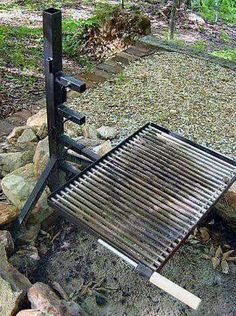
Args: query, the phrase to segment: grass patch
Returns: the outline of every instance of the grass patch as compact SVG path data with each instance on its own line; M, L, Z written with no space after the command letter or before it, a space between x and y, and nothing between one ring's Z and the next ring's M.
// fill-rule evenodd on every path
M21 27L12 27L5 25L0 25L0 48L1 46L0 55L0 65L3 66L17 67L23 69L28 68L26 69L34 70L38 68L42 59L42 34L41 29L34 29L23 26Z
M200 40L196 41L192 46L191 44L191 48L192 48L198 51L202 51L206 50L206 43L204 41Z
M213 56L220 57L226 59L230 61L232 61L236 62L236 49L224 49L226 50L215 51L211 53Z
M211 22L216 22L214 21L219 20L234 24L236 23L236 9L235 0L221 0L217 1L213 0L202 0L201 4L200 6L198 1L193 1L194 8L198 10L199 12L203 17L205 19Z

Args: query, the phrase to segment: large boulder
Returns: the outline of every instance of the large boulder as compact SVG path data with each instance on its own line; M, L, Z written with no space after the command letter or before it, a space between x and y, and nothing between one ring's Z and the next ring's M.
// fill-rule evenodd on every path
M19 138L26 129L30 129L30 127L26 125L22 126L19 126L14 128L11 133L7 136L7 141L12 144L13 143Z
M25 203L33 189L37 181L37 177L35 174L34 164L30 163L20 168L15 170L3 178L1 183L3 192L7 197L17 208L21 209ZM48 188L46 188L29 217L28 222L35 223L39 223L45 220L48 216L52 214L52 210L49 207L47 203L47 196L49 192Z
M48 133L47 125L45 122L38 130L36 135L37 135L39 139L43 139L47 137Z
M99 145L93 148L93 151L101 157L108 153L112 148L111 142L112 141L108 140Z
M36 282L28 291L28 298L30 302L33 309L37 309L43 312L49 313L50 315L57 316L80 316L85 315L77 304L72 302L68 302L61 300L60 299L52 290L49 286L43 283L39 282Z
M25 129L21 135L18 139L17 142L19 143L23 143L34 142L38 141L38 139L34 131L30 128L29 129Z
M5 230L1 230L0 233L0 246L4 247L7 255L8 255L8 256L12 254L14 250L14 244L13 240L9 231Z
M4 176L9 173L33 161L33 157L34 153L32 150L28 150L28 151L19 152L3 153L0 154L0 173Z
M49 148L48 137L46 137L46 138L40 141L39 142L36 148L35 153L33 159L34 164L34 168L36 175L40 176L46 166L47 163L49 158Z
M108 140L108 139L112 140L113 139L117 136L117 131L115 127L105 126L103 126L98 129L97 130L98 136L102 139Z
M20 304L24 298L23 290L13 289L10 283L6 280L4 280L0 275L0 294L1 292L0 299L0 315L5 316L14 316L15 314L19 309Z
M39 112L32 116L27 119L27 121L26 125L32 127L36 127L40 128L43 124L47 124L47 118L46 109L43 109L39 111Z
M224 195L222 199L217 203L216 207L217 213L230 228L236 233L236 182L235 182Z
M83 136L86 138L96 139L97 137L97 130L95 125L91 124L85 124L82 128Z
M28 290L31 285L30 281L22 274L8 262L6 252L3 246L0 244L0 315L7 316L13 316L18 312L20 305L24 302Z
M10 223L14 220L16 219L20 212L19 208L15 206L8 203L0 203L0 225L5 225Z

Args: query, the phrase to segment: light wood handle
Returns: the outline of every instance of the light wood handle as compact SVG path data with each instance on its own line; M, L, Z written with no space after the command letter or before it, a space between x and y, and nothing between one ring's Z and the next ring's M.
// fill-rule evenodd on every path
M154 272L150 278L150 282L158 287L171 295L187 305L196 310L201 302L201 299L176 284L163 276L156 272Z

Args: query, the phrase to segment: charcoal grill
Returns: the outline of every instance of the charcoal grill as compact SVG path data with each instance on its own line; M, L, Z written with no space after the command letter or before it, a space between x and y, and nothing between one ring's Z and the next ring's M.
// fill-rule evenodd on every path
M64 134L64 124L67 119L79 124L86 122L83 115L68 108L63 105L66 100L66 92L68 87L79 92L85 91L85 84L79 80L66 76L62 71L61 24L61 12L52 8L44 12L45 63L50 161L25 205L18 220L18 224L21 224L35 204L47 182L53 191L48 200L49 204L72 222L83 226L98 237L98 242L131 264L137 271L151 282L193 308L197 308L200 302L199 298L160 275L159 272L168 259L172 256L193 230L198 223L207 215L221 196L236 179L236 162L216 152L201 146L166 129L151 123L147 124L125 140L106 155L100 158L82 145L74 141ZM70 165L66 160L81 162L85 162L85 156L89 165L85 170L80 172ZM62 170L66 172L70 179L63 185L60 179ZM68 148L80 154L84 158L68 155Z

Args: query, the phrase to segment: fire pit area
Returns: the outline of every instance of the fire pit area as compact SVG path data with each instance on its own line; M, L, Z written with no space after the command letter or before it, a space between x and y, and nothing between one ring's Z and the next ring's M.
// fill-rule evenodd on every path
M143 302L135 308L127 306L133 302L129 297L146 295L146 299L151 301L152 311L144 304L146 310L139 314L165 313L171 312L171 304L180 305L174 299L144 282L148 281L194 309L205 310L200 304L204 298L198 285L190 281L194 271L188 269L187 261L192 258L186 258L188 251L195 251L191 245L180 247L190 235L192 241L197 241L197 233L205 243L210 240L209 229L198 230L197 226L209 217L220 198L227 199L236 178L236 162L232 159L189 140L156 124L148 123L136 131L111 150L110 143L103 152L102 147L96 149L96 153L83 143L65 133L65 125L69 121L79 126L83 126L86 119L85 115L69 108L65 103L67 99L67 90L71 89L81 93L86 89L85 83L63 73L62 62L61 11L52 9L44 11L45 64L47 111L47 121L44 125L48 135L47 142L43 139L33 164L29 163L27 168L14 175L18 177L17 187L23 185L20 181L23 172L32 173L32 183L25 195L26 199L15 208L14 223L10 226L14 239L18 241L17 248L22 235L29 234L32 227L39 232L39 240L50 240L51 244L56 243L42 260L41 266L34 270L31 276L31 282L50 280L58 296L42 283L36 283L31 287L30 281L18 272L16 278L21 279L19 289L24 284L21 295L25 297L26 291L32 308L39 309L35 297L39 295L58 306L52 313L62 315L64 309L68 315L84 315L75 302L69 305L68 301L77 301L81 298L81 304L89 314L95 315L93 303L90 307L88 296L95 297L95 302L99 307L96 315L136 315L142 310ZM48 211L54 209L63 217L74 223L73 227L61 220L50 230L50 222L43 223L45 230L34 222L35 209L38 217L44 203L48 203ZM233 258L231 246L225 243L228 252L219 248L205 255L205 259L211 259L216 269L221 263L222 271L226 274L228 262ZM4 274L18 264L13 255L9 264L7 259L13 252L13 243L10 236L6 234L1 244L5 265ZM18 138L16 130L7 139L30 137L32 143L39 132L25 127ZM65 281L56 276L48 275L49 269L60 274L60 259L62 268L67 260L69 270L61 273ZM14 192L9 194L10 173L2 181L2 188L14 201ZM112 297L113 292L122 293L123 298L117 297L114 306L107 302L106 295ZM31 260L40 261L36 249L31 248ZM184 306L176 315L191 314L190 309ZM122 289L122 282L127 286L128 279L134 292ZM210 284L222 284L221 280L213 279L212 274ZM89 134L95 129L83 127L84 134ZM18 255L24 257L29 249L19 250ZM34 168L36 159L38 161L37 182ZM141 277L134 273L124 262L128 263ZM195 261L196 271L199 278L199 264ZM101 134L105 132L100 129L99 134L106 139L110 138ZM64 290L64 285L71 292L69 296ZM89 236L88 232L96 236L96 240ZM103 278L97 278L103 269ZM78 241L83 250L77 249ZM176 269L177 273L173 278L172 272ZM180 254L173 260L178 249ZM50 149L44 151L44 144ZM86 229L78 231L77 226ZM26 271L21 265L21 273ZM78 279L79 272L84 277ZM116 260L114 254L122 259ZM115 277L111 271L113 265ZM5 220L6 225L12 221ZM164 307L161 302L163 295ZM49 189L51 193L47 200ZM28 305L22 301L22 306ZM20 312L18 316L25 315Z

